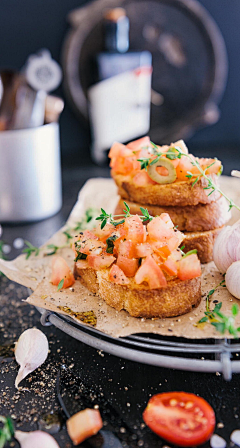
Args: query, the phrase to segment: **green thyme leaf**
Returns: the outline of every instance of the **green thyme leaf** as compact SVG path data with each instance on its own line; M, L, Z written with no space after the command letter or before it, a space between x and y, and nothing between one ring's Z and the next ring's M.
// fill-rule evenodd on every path
M192 254L197 254L197 249L194 249L189 251L183 255L182 259L187 257L188 256Z
M197 322L199 323L203 323L208 321L208 317L206 316L204 317Z
M27 247L22 250L22 253L26 253L26 259L27 259L33 254L35 254L35 256L39 255L40 250L39 248L34 246L29 242L25 240L24 242Z
M72 229L68 229L64 231L63 232L63 233L66 237L67 238L67 242L68 242L73 238L71 234L70 235L69 230L70 230Z
M232 313L234 317L237 316L238 312L239 312L239 308L237 304L235 304L237 303L233 304L232 309Z
M78 252L78 253L74 261L77 262L79 260L85 260L87 258L87 254L81 253L83 252Z
M114 240L115 242L118 237L117 235L112 235L114 236L111 236L106 240L107 246L106 252L110 254L113 254L114 244Z
M3 423L3 427L0 430L0 448L3 448L5 445L5 443L11 441L11 440L14 435L14 426L12 421L10 417L6 417L0 416L0 422Z
M62 279L59 283L57 289L58 292L61 288L62 289L64 283L64 279Z

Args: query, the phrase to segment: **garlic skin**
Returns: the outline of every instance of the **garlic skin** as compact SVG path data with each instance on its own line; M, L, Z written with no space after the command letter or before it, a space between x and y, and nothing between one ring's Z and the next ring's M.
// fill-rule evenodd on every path
M59 448L59 446L55 439L49 434L43 431L24 432L16 430L14 436L20 444L22 448Z
M235 298L240 299L240 261L236 261L231 264L231 265L227 270L226 274L225 279L226 286L228 290Z
M213 249L213 259L216 266L220 272L224 274L233 262L240 260L240 220L232 226L226 226L220 233L217 237Z
M47 337L40 330L32 328L27 330L23 332L17 342L15 349L15 357L17 362L20 366L15 382L15 387L18 388L19 383L30 373L36 369L42 364L43 364L47 357L49 348Z

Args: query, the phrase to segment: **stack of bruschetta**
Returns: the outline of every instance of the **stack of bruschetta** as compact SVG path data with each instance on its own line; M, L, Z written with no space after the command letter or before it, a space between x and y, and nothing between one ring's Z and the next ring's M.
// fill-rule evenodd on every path
M190 157L183 155L188 153L188 149L182 139L168 146L157 146L151 143L148 136L125 145L118 143L114 143L109 153L111 170L111 174L117 186L121 198L115 212L118 216L122 211L126 200L132 214L141 214L141 207L147 208L151 216L157 216L163 213L168 213L175 226L186 234L183 243L185 253L196 248L200 262L205 263L212 261L213 246L215 239L222 228L230 218L227 201L218 191L206 189L208 182L191 161ZM198 159L191 155L192 160L197 160L201 167L213 181L215 185L218 185L220 175L222 171L222 166L220 161L216 159ZM157 159L157 164L153 161Z

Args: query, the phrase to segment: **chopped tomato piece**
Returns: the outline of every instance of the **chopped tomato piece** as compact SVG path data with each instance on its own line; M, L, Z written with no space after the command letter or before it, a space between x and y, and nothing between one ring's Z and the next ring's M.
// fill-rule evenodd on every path
M136 257L139 258L146 258L147 256L152 254L153 250L150 244L148 243L141 243L136 246Z
M138 215L134 215L125 219L124 227L126 232L126 238L127 240L131 240L134 244L139 244L145 242L146 236L146 229L142 222L142 221Z
M110 255L100 254L102 255L96 255L92 254L94 255L88 255L87 259L89 267L90 267L97 270L100 269L104 269L110 266L116 259L114 256Z
M153 185L157 185L157 183L150 178L150 177L145 170L142 170L136 174L133 178L133 182L138 186Z
M57 286L61 281L63 278L64 280L62 288L67 288L73 285L75 281L73 274L66 261L60 256L54 256L52 260L52 264L51 283Z
M221 173L222 165L221 161L220 161L216 159L202 158L198 159L198 160L202 168L205 169L210 165L213 165L206 170L206 174L217 174Z
M101 241L106 242L106 240L115 230L115 226L109 223L107 223L101 230L101 223L98 223L97 227L94 230L95 235L101 240Z
M127 146L130 149L136 151L141 149L142 147L147 146L151 146L150 144L150 140L149 136L145 136L145 137L139 139L128 143Z
M176 168L177 176L178 179L181 180L188 180L187 176L189 172L190 173L191 173L196 177L200 174L198 169L197 167L192 165L191 161L188 157L182 156L180 160L179 158L179 163ZM191 156L193 160L195 160L195 156Z
M179 250L174 250L171 254L169 258L170 258L175 261L177 261L181 260L182 256L181 251Z
M168 241L168 245L171 252L177 249L180 244L183 240L184 239L184 235L179 231L175 231L173 235L170 239L166 240Z
M91 409L87 408L75 414L67 420L67 430L70 437L74 445L78 445L88 438L96 434L102 428L103 424L99 410Z
M171 253L171 251L169 247L167 242L155 241L151 243L151 245L153 250L161 259L163 261L167 259Z
M84 260L85 259L81 259L77 261L76 264L77 269L85 269L89 267L88 261L86 259Z
M178 267L176 261L175 261L170 258L168 258L161 266L162 270L171 276L173 276L177 275L178 269Z
M165 222L170 229L174 229L174 225L168 213L162 213L160 216L161 220Z
M89 240L84 240L76 243L75 245L75 249L78 253L79 252L89 255L87 254L94 254L98 255L101 254L106 247L106 246L104 243L97 239L87 239Z
M121 269L115 264L111 267L109 274L109 280L113 282L114 283L121 285L125 285L129 283L129 280Z
M124 257L129 258L134 258L136 255L136 249L134 243L130 240L121 240L119 244L118 250L118 254Z
M201 276L201 267L200 262L196 254L191 254L187 256L182 258L178 263L178 278L181 280L186 280Z
M121 150L121 149L125 148L125 144L124 146L123 144L118 142L114 142L109 152L108 157L111 158L117 158Z
M143 420L150 429L162 438L175 445L184 447L200 445L207 441L211 436L215 427L215 415L211 406L202 398L194 394L182 392L169 392L155 395L150 399L146 408L143 413Z
M155 217L147 224L147 228L150 240L161 241L171 238L174 234L174 229L169 227L169 223L164 221L161 217L161 215L156 217Z
M167 282L165 277L161 269L154 260L151 255L149 255L144 262L140 267L137 272L135 276L135 280L137 284L142 284L140 283L147 282L148 284L150 289L154 289L158 288L165 287L167 286Z
M139 260L135 258L127 258L121 255L119 255L117 259L117 265L124 273L127 277L134 277L139 267Z

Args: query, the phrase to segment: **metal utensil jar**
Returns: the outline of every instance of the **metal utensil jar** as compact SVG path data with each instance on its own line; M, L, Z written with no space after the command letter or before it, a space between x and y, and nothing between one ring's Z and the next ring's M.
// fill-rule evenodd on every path
M0 132L0 222L18 222L35 221L47 218L58 212L62 204L61 171L60 156L59 127L57 123L51 123L37 128L17 130L12 130Z

